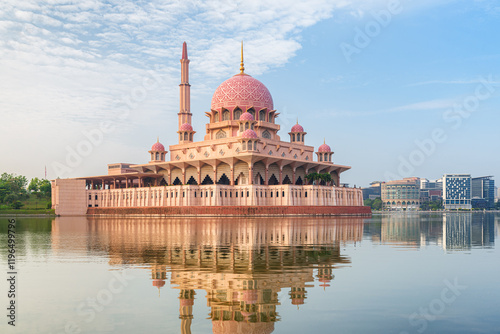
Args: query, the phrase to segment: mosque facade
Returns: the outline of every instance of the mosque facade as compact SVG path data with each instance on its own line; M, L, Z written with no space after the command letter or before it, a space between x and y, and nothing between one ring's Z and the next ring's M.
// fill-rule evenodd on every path
M306 144L307 131L297 122L288 133L288 141L283 141L279 134L280 126L275 122L279 114L274 107L273 99L265 84L245 73L242 48L240 72L223 82L213 94L210 111L205 113L209 120L203 141L194 141L195 131L192 125L192 116L190 104L189 63L186 43L184 41L181 60L180 107L178 115L178 144L170 145L168 151L158 139L148 152L149 162L144 164L117 163L108 165L108 175L52 180L53 207L58 215L101 214L159 214L172 215L199 214L216 215L279 214L370 214L369 208L363 206L361 189L341 186L340 175L351 167L332 162L333 150L325 142L316 149Z

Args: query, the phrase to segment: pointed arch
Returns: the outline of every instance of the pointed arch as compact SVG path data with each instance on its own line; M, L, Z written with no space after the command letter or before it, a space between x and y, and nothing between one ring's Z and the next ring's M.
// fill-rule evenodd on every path
M218 181L217 180L217 184L228 185L230 185L230 181L226 174L224 172L220 177Z
M278 185L279 183L279 182L275 175L273 173L269 179L268 185Z
M194 177L192 175L187 182L188 185L198 185L198 183Z
M229 110L225 109L222 112L222 119L223 121L230 120L230 114Z
M266 121L266 111L267 110L263 109L259 111L259 121Z
M227 135L225 131L221 130L219 130L216 134L216 139L222 139L227 137Z
M257 172L254 178L254 184L257 185L264 185L264 183L265 183L263 178L261 174L259 173L261 172Z
M238 107L236 107L233 112L233 119L235 120L239 120L241 116L242 112L242 110Z
M214 184L213 180L212 179L209 175L206 175L201 184L202 185L210 185Z

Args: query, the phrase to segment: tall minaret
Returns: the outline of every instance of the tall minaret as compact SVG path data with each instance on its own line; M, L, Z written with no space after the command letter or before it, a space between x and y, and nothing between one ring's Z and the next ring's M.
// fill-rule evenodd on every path
M179 131L179 142L181 143L192 142L194 132L191 125L191 119L192 115L190 111L190 95L189 72L189 61L187 53L187 45L184 41L182 51L182 58L180 59L181 65L181 73L180 94L180 112L178 113L179 125L178 123Z

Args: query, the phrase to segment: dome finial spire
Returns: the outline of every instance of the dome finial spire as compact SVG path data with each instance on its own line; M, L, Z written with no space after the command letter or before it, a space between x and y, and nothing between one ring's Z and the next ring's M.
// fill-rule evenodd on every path
M241 57L240 70L240 74L244 74L244 65L243 48L243 39L241 42Z
M157 143L159 143L159 136L157 136Z

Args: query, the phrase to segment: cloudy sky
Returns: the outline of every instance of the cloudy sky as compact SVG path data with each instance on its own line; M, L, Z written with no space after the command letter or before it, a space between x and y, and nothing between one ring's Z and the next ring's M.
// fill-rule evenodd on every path
M438 178L444 173L458 172L500 176L500 6L497 1L483 0L384 1L380 0L242 1L103 1L97 0L63 1L4 0L0 4L0 171L43 178L46 165L48 178L106 174L106 163L119 162L144 163L148 161L148 150L158 136L164 145L175 144L178 106L179 63L182 41L188 42L192 91L192 109L196 140L202 139L212 94L220 83L239 71L239 41L245 40L245 71L262 81L269 89L279 112L282 139L288 140L287 133L297 118L308 133L305 143L317 147L325 140L335 152L333 161L353 168L344 174L343 182L366 186L370 181L410 176Z

